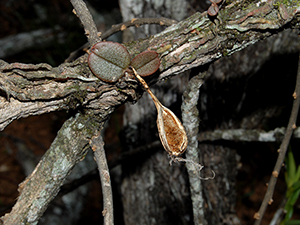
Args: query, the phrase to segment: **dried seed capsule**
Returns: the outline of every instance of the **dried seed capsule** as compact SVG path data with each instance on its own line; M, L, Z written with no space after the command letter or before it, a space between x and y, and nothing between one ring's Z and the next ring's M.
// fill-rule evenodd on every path
M142 77L138 75L134 68L131 68L137 78L142 84L146 90L152 98L156 107L158 115L157 118L157 125L160 139L165 149L169 155L174 156L178 156L184 153L187 147L188 142L186 133L184 128L180 121L173 112L161 104L159 101L149 88L147 84L142 78Z

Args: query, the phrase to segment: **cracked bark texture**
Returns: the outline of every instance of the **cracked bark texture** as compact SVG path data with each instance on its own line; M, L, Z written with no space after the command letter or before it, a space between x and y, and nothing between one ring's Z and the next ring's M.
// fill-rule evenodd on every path
M123 177L121 188L124 212L124 224L189 224L192 220L190 213L191 207L190 199L188 197L188 181L182 165L169 166L167 155L162 146L152 150L152 152L141 158L124 163L122 171ZM146 92L137 103L133 105L126 104L124 115L124 127L123 146L129 149L146 144L146 145L158 140L156 120L157 113L152 99ZM126 21L132 18L147 17L165 17L179 21L187 16L187 0L165 1L152 1L154 2L141 1L121 0L120 4L123 20ZM188 71L166 82L153 85L151 89L162 104L170 108L175 108L174 105L180 105L181 95L187 83L189 75ZM133 28L128 30L123 36L124 40L142 38L159 33L163 30L163 26L151 25L147 25L139 28ZM177 110L177 115L181 111Z
M200 88L203 83L203 78L206 73L200 74L191 78L189 82L183 95L183 102L181 106L182 114L182 121L186 131L188 138L188 146L186 150L186 159L201 164L200 161L201 150L198 149L198 143L197 136L199 132L199 122L200 124L199 112L197 106L199 100L199 96ZM193 217L194 224L207 224L207 220L205 218L205 211L203 193L203 186L202 181L200 177L201 172L195 172L195 166L190 163L186 163L189 180L191 197L193 208Z
M238 129L246 130L248 133L242 136L241 143L248 142L249 140L263 142L267 139L267 135L272 136L267 141L272 143L277 137L272 137L273 132L264 135L261 130L275 129L275 132L280 127L285 126L285 121L288 117L284 118L287 109L290 105L294 82L300 42L297 32L287 31L258 43L229 57L223 58L211 65L207 72L201 91L199 106L201 122L200 123L200 132L198 136L199 146L203 165L213 170L217 173L215 180L211 180L202 182L204 199L208 206L206 210L206 218L208 224L241 224L235 215L235 182L234 178L238 171L237 169L239 158L236 152L242 146L232 147L236 145L219 141L216 139L206 139L210 136L205 137L205 133L210 134L211 130L221 129L217 132L213 132L216 138L223 137L223 140L232 140L233 143L239 141L240 131L236 134L233 129ZM278 62L284 61L283 57L288 57L284 66L274 63L279 56ZM261 132L253 132L251 135L251 129L257 129ZM251 138L256 136L261 133L262 138ZM283 91L277 94L278 87Z
M50 202L57 193L70 171L85 153L88 142L95 133L102 129L104 123L116 107L128 101L134 102L139 99L141 91L136 82L124 77L115 84L108 84L94 79L87 65L87 54L71 63L64 63L57 67L52 67L47 64L36 65L0 62L0 131L15 119L65 109L77 110L77 114L66 122L49 149L34 171L21 186L22 191L12 212L1 218L5 224L16 224L27 223L36 224ZM187 71L187 74L182 74L183 80L187 80L189 70L193 69L192 73L197 73L200 66L243 49L278 32L282 32L284 26L299 30L299 5L292 3L289 7L271 0L262 2L248 3L237 1L228 4L221 10L215 20L210 20L205 13L197 13L157 34L142 40L125 44L132 56L148 48L158 51L161 59L160 74L149 79L150 84L169 78ZM255 84L260 84L260 80L251 79L254 73L242 67L233 70L232 65L241 66L242 55L233 55L222 65L220 60L210 68L215 74L208 75L200 99L200 129L226 128L244 126L263 126L269 124L274 107L282 107L270 104L262 109L271 116L266 118L258 108L247 108L249 103L247 97L251 86L247 84L247 79ZM144 159L132 157L124 174L135 176L137 181L149 180L149 189L144 189L145 194L152 192L154 197L147 200L156 201L163 209L143 208L150 213L149 224L177 220L170 224L188 224L191 220L191 204L187 187L189 182L181 171L183 165L168 166L168 160L163 149L158 149L160 155L145 155ZM236 159L235 152L227 147L200 144L199 148L203 150L203 159L206 167L214 169L219 176L216 181L223 185L218 189L212 181L207 182L203 194L210 204L207 210L208 224L230 224L233 207L231 198L234 179ZM299 40L296 33L289 32L290 36L277 35L268 45L267 41L253 47L251 53L243 52L244 62L248 63L257 60L253 67L258 69L281 49L290 50L291 53L299 50ZM285 84L293 83L292 74L295 57L290 57L290 64L284 64ZM155 93L164 104L167 102L174 103L178 94L162 95ZM129 185L140 187L140 183L124 179L122 187L123 193ZM186 83L177 84L179 90L166 89L171 93L182 93ZM165 184L165 191L156 188L159 183L152 183L159 174L162 187ZM264 45L272 46L269 54L258 52ZM228 69L227 73L216 73L217 65ZM149 167L154 167L159 173L148 173L147 162ZM230 159L231 167L225 167L224 158ZM143 199L132 201L142 208ZM135 141L137 137L128 132L127 141L131 138ZM225 92L232 88L238 91L233 95ZM181 212L181 216L174 217L176 209ZM281 98L281 103L288 97L288 93ZM224 183L222 177L232 178ZM253 125L252 120L257 121L257 118L262 120ZM239 115L246 111L246 118ZM155 126L150 122L147 129ZM264 82L265 87L271 87L268 83ZM286 46L296 46L293 50ZM135 225L143 218L139 217ZM277 90L274 85L273 94ZM226 207L228 211L220 211ZM127 199L128 205L132 199ZM127 217L128 225L131 220ZM162 215L161 219L156 217ZM174 78L168 81L173 82Z
M136 222L140 224L162 223L167 224L184 224L184 218L189 218L185 222L190 223L194 218L194 224L241 224L235 213L235 178L237 171L238 157L235 150L231 148L217 145L207 144L195 145L200 155L200 163L206 167L205 172L203 176L210 176L209 172L212 168L217 174L217 179L210 181L201 181L190 174L189 179L192 188L190 194L193 201L194 214L189 211L184 210L178 212L172 211L168 214L167 209L174 205L167 193L167 189L163 189L168 185L171 190L175 187L184 185L185 189L189 189L189 184L175 181L172 183L167 183L158 173L155 169L152 164L158 164L155 157L149 156L149 159L143 159L143 165L138 164L136 167L125 164L123 171L124 177L122 187L123 203L125 207L124 212L125 224L133 224ZM238 75L250 76L259 70L265 61L267 61L271 56L280 52L280 49L286 49L287 46L281 46L281 40L279 36L275 43L264 43L240 54L233 56L233 60L226 59L210 67L209 72L205 78L208 83L213 82L220 82ZM150 143L158 137L154 135L156 129L155 118L156 113L151 98L146 96L132 107L126 107L125 114L125 138L127 148L138 145ZM148 13L144 11L150 7L147 3L142 7L140 1L138 5L132 5L130 1L122 1L123 5L127 5L123 11L123 15L127 16L131 12L130 17L137 17ZM151 87L166 106L172 105L173 101L164 101L170 94L170 89L173 90L172 84L166 88L159 91L158 84ZM207 101L199 101L202 115L208 117L206 109L213 110L207 103ZM162 187L161 189L166 191L164 195L159 196L151 189L146 189L153 186L153 182ZM134 29L137 33L135 37L143 37L153 31L148 27L140 30ZM215 35L209 31L198 40L196 46L200 42L205 43ZM197 121L188 121L193 119L187 116L185 126L195 130L194 126L198 126ZM175 51L173 60L178 59L176 66L187 56ZM212 103L217 97L213 95L204 88L202 99L211 97ZM188 131L189 141L193 139L197 140L197 134ZM239 47L230 44L232 48L224 52L225 56ZM215 47L221 45L224 38L219 36L219 41L215 42ZM161 149L154 155L159 155L163 158L166 154ZM185 209L189 209L192 203L187 199ZM222 120L225 127L230 126L230 122ZM189 103L190 98L184 100L185 105L198 103ZM186 179L186 173L182 170L178 172ZM181 98L182 92L177 91L177 99ZM173 198L181 199L180 195L184 196L183 192ZM163 167L165 171L170 171L167 164ZM173 216L176 220L170 220L170 213L174 213ZM184 114L192 113L191 110L185 109ZM182 45L192 47L198 48L187 43ZM193 90L186 95L195 95ZM152 179L145 174L154 174ZM161 202L162 198L166 202L164 206ZM183 6L189 4L186 2L180 4ZM136 213L141 217L131 216ZM192 158L197 162L198 156ZM299 42L295 40L295 45L298 46ZM151 6L155 9L155 1ZM268 10L267 5L262 10ZM172 109L178 110L178 105ZM240 64L235 62L234 60L239 60ZM189 148L186 153L188 159ZM149 9L150 14L154 9ZM243 103L243 99L241 99L240 105ZM232 71L237 69L236 74ZM209 207L203 208L204 204ZM157 208L163 209L158 212ZM249 67L245 65L252 63ZM142 13L138 9L143 9ZM275 114L270 114L271 118ZM209 124L207 128L212 128ZM159 198L159 202L154 200ZM288 48L292 51L293 47ZM253 57L254 54L259 57ZM238 105L233 107L242 107ZM248 121L245 117L244 121Z

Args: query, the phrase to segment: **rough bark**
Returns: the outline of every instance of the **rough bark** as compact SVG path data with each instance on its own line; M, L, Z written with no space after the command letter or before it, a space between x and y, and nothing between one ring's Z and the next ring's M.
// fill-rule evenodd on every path
M96 81L88 68L86 55L71 63L65 63L55 68L45 64L36 65L0 62L0 116L0 131L15 119L63 109L75 109L80 111L65 123L55 140L34 171L22 185L22 191L12 212L1 218L5 224L15 224L30 223L35 224L46 209L48 204L58 192L61 185L73 167L83 156L90 139L103 125L103 123L116 107L126 101L136 101L138 97L135 92L138 86L136 82L125 77L115 84L106 84L100 81ZM154 82L164 79L215 60L225 55L229 55L246 47L281 30L286 25L295 28L299 28L299 6L293 3L288 8L284 3L280 4L270 0L266 2L250 3L233 2L220 11L217 19L211 20L204 14L197 13L160 33L154 36L141 41L125 44L130 53L134 55L148 48L155 50L159 53L162 62L159 76L150 80ZM233 173L231 168L227 168L223 173L225 177ZM219 149L222 154L232 154L222 148ZM171 195L175 195L180 190L175 189ZM181 194L171 199L180 199ZM206 198L214 199L214 195ZM228 194L228 188L223 192ZM211 167L217 172L217 168ZM186 182L180 178L180 182ZM232 202L226 202L229 206ZM153 162L150 166L156 165Z
M200 124L199 112L197 106L199 99L200 88L203 83L204 74L200 74L191 78L184 93L183 98L183 102L181 107L182 113L182 119L188 138L188 146L186 152L186 159L192 161L196 163L200 163L200 158L199 153L197 136L199 132L199 122ZM193 210L194 224L207 224L207 220L205 217L205 211L203 195L203 185L200 177L200 173L195 172L195 167L192 163L187 163L186 165L188 173L190 188L191 198L193 205Z
M199 148L195 147L200 153L201 163L209 169L213 169L217 174L218 178L211 182L200 182L198 177L190 175L190 180L192 196L194 211L194 224L239 224L240 222L235 213L235 183L234 179L237 173L237 167L238 159L235 150L227 147L202 144ZM165 213L157 213L152 210L160 207L164 209L164 206L148 199L156 198L151 193L139 191L141 189L146 189L150 184L148 179L138 178L147 172L140 173L139 170L146 170L150 173L156 174L154 169L148 165L149 161L155 164L158 163L151 156L142 166L138 166L134 171L127 174L125 169L123 172L125 177L122 184L123 203L125 207L124 215L126 224L134 224L137 220L139 224L151 223L150 217L155 222L163 220L163 216L167 222L167 217L164 210L161 210ZM155 116L149 116L152 104L150 99L144 98L144 99L137 104L130 110L126 109L126 115L125 125L131 124L131 130L128 125L125 131L129 134L126 136L127 144L133 145L147 143L158 137L153 136L153 127L155 127ZM277 50L265 49L264 60L260 56L258 65L254 63L253 72L239 74L244 75L254 73L261 67L263 61L270 58L270 54L274 54ZM225 70L219 69L224 75L223 79L231 77L228 73L232 74L232 69L234 65L224 63L219 67L226 66ZM227 49L221 54L228 55L235 51L235 48L239 49L238 43L231 43L231 49ZM184 54L180 51L172 56L178 56L176 63L179 64L186 59L187 54ZM204 46L209 39L214 37L213 31L202 38L197 40L197 44L203 41ZM126 9L133 9L132 11L137 12L139 7L145 9L139 5L137 6L130 5L130 1L126 1L128 5ZM215 42L215 47L223 45L222 35L219 35L219 40ZM198 45L194 46L188 41L182 45L199 50ZM206 80L215 78L211 68ZM144 218L143 220L131 216L136 212ZM164 99L169 94L165 88L165 93L158 98ZM154 177L158 187L161 183L157 175ZM190 133L190 140L197 138L197 134ZM234 38L235 30L232 34L227 33L225 36ZM194 128L192 123L189 120L185 125ZM176 215L183 218L185 213L177 212ZM201 185L203 185L204 196L205 201L201 198L202 192ZM201 206L208 205L210 206L204 209L201 214ZM223 26L221 21L217 21L217 27ZM280 48L283 46L274 44L274 48ZM173 183L169 188L171 188L180 184ZM144 35L149 34L149 30L145 30ZM164 62L168 63L170 59L165 58ZM157 86L153 87L158 95ZM124 10L126 17L130 13ZM269 10L266 5L262 10ZM243 30L244 28L236 26L237 29ZM193 96L193 91L186 94ZM224 126L228 126L227 121L224 121ZM192 113L189 109L185 114ZM168 105L173 102L163 102ZM212 176L208 172L205 176ZM168 197L161 197L168 201ZM270 49L270 44L265 46ZM235 57L239 60L240 55ZM216 73L215 77L221 74ZM153 219L153 212L156 216ZM133 16L141 15L137 13ZM197 33L197 28L193 31ZM253 61L258 58L253 57ZM177 94L181 95L181 93L177 91ZM198 158L193 158L197 162ZM263 20L254 20L263 22ZM240 20L239 24L244 22ZM237 68L246 68L241 66ZM216 79L222 79L220 76ZM190 104L188 100L186 104ZM127 199L135 199L130 201ZM240 61L244 60L241 57ZM195 182L196 177L198 182ZM170 205L170 202L165 204ZM137 204L141 207L136 207ZM208 52L210 50L204 49ZM154 153L157 155L161 153ZM191 211L189 217L191 218ZM142 34L138 34L142 37ZM238 42L243 43L243 41Z
M122 198L124 209L124 224L191 224L193 219L190 214L191 210L191 204L189 196L189 191L187 187L188 183L185 174L179 171L184 170L184 166L177 164L169 167L169 160L162 147L161 148L153 149L147 154L137 157L132 157L123 164L123 174L126 176L122 183ZM157 154L152 154L150 153L157 150Z
M50 148L43 157L29 177L19 186L19 190L20 194L17 202L10 213L1 218L5 224L20 224L24 223L37 224L40 217L46 209L48 204L57 194L60 187L76 163L86 154L88 142L91 137L89 132L95 132L92 130L85 130L86 127L103 126L103 124L94 122L89 120L88 116L77 114L76 116L66 121Z
M190 214L191 204L187 194L188 190L188 181L185 173L182 173L183 166L169 166L166 152L161 147L151 150L152 154L148 154L136 160L143 163L135 163L129 166L128 163L123 164L122 175L123 173L123 179L121 188L124 211L124 224L190 224L193 219ZM151 98L148 94L144 94L141 99L134 105L130 105L126 104L124 115L124 135L123 139L127 140L122 144L129 148L150 144L158 139L156 120L156 109ZM154 1L149 4L145 1L136 2L124 0L120 2L121 10L124 21L138 17L166 17L180 21L186 16L186 6L187 2L184 0L159 2L161 1ZM189 71L186 73L182 74L167 82L154 84L151 89L162 104L168 107L173 107L172 105L177 103L181 96L183 89L187 84ZM137 39L142 38L159 33L163 28L162 26L148 25L138 28L133 28L128 30L123 37L125 41L131 38ZM182 12L177 15L173 11Z
M97 132L103 128L103 124L116 107L126 100L128 96L124 94L119 95L117 91L110 88L105 90L100 97L90 101L88 107L82 112L78 113L73 117L66 121L49 149L30 176L21 184L20 195L17 202L10 213L1 218L5 224L20 224L25 221L36 225L40 217L46 209L50 201L55 197L64 181L76 163L82 159L86 153L89 141ZM43 105L38 103L36 105Z
M205 210L205 219L207 222L207 224L240 224L240 222L236 215L235 208L235 200L236 195L235 188L235 179L237 172L237 157L236 152L234 149L214 144L199 144L199 148L201 152L201 157L205 166L203 171L202 176L207 177L211 176L211 169L216 173L215 179L202 182L203 186L203 194L207 208Z
M211 207L207 209L209 225L219 222L216 217L220 218L220 223L239 224L234 214L234 196L235 184L231 179L235 176L238 156L230 153L240 150L238 152L249 151L242 147L250 142L269 142L279 141L285 130L277 127L286 126L285 119L289 118L284 112L289 106L292 96L298 58L299 44L299 37L293 32L287 31L282 33L250 47L229 57L225 57L211 65L205 78L204 84L201 89L200 114L201 121L198 139L201 143L199 148L204 158L203 164L213 169L217 168L215 182L203 182L204 192L214 196L205 196L205 202L209 202ZM217 160L222 157L222 162ZM269 132L263 132L264 128ZM225 176L221 180L219 176ZM248 223L250 224L255 220L254 219ZM206 153L210 157L205 157ZM227 186L224 190L225 182ZM216 200L220 204L215 204Z
M225 55L229 55L273 34L280 31L280 28L287 24L293 27L297 28L297 14L300 9L295 5L287 8L284 4L280 4L280 7L275 7L273 1L269 1L258 5L254 4L247 6L236 4L232 4L225 7L224 12L221 10L217 19L212 21L207 17L206 13L201 14L197 13L173 26L154 36L144 40L127 44L126 46L131 54L134 55L148 48L155 50L160 54L161 62L159 78L154 78L153 82L164 79L195 67L208 63ZM117 85L121 89L125 88L127 83L123 79L115 85L107 85L102 82L96 82L86 83L87 77L94 77L88 68L86 61L87 57L86 55L72 63L65 63L58 67L54 68L46 64L33 65L25 64L7 64L1 60L1 78L0 83L2 96L0 110L2 116L0 122L2 131L11 121L18 118L45 113L45 111L51 111L68 108L67 104L62 104L61 99L65 99L73 93L77 93L83 90L87 93L85 97L79 98L84 100L83 104L95 98L96 94L100 87L96 85L104 85L109 88L115 88ZM14 116L10 116L10 112L20 108L29 106L25 102L32 102L30 111L22 112L18 111ZM9 96L16 100L15 105L12 109L7 101ZM42 100L48 100L47 104ZM49 108L51 102L54 104ZM265 17L266 13L270 17ZM293 19L294 23L289 23ZM42 108L41 112L38 108ZM238 10L241 8L245 10Z
M99 171L103 196L103 209L102 213L104 217L104 225L110 225L114 224L114 216L112 191L110 175L107 163L104 147L104 143L100 132L98 135L99 136L95 136L91 139L90 144L91 147L94 152L95 159L97 163Z

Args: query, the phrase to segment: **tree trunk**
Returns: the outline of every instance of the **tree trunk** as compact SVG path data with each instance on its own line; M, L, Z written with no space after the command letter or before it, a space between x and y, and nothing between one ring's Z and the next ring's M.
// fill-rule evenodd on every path
M86 151L90 139L102 129L104 123L116 107L128 101L134 102L138 100L142 91L139 84L130 81L126 76L113 84L108 84L95 78L87 66L87 54L70 63L64 63L54 68L44 63L38 65L15 63L9 64L0 60L0 131L15 119L63 109L73 109L78 111L75 116L66 121L53 143L33 172L24 182L17 202L10 213L1 218L5 224L14 224L27 223L36 224L50 202L58 192L65 179L76 163L81 160ZM292 28L299 28L299 7L292 5L287 8L284 4L276 5L274 0L259 4L246 3L242 5L232 3L227 5L214 20L205 14L197 13L160 33L140 41L124 44L132 56L148 48L155 50L159 53L161 61L159 76L149 78L151 84L186 71L176 89L168 88L162 92L171 95L155 93L161 101L179 115L175 107L187 83L188 71L192 69L190 76L195 76L204 69L200 66L240 50L279 31L286 23ZM187 224L192 222L192 208L188 186L188 180L181 165L168 166L167 154L158 146L157 153L150 152L138 158L131 157L126 163L133 162L129 165L124 164L122 191L123 195L125 224L131 224L133 215L140 215L135 219L148 224L175 224ZM250 111L245 105L246 96L242 90L247 90L247 83L221 73L215 78L211 75L207 75L198 106L201 120L200 130L208 130L218 128L247 127L251 118L263 118L256 107ZM220 224L236 221L233 208L234 196L233 180L236 173L236 156L233 147L215 146L200 144L201 162L209 172L213 169L216 173L215 180L201 182L203 189L205 221L200 222ZM154 119L147 124L139 118L145 118L151 113L143 114L143 106L134 111L127 121L135 119L143 129L138 129L138 133L129 129L125 131L124 140L128 148L151 143L158 138L151 132L143 138L143 132L152 128L156 131ZM227 95L228 88L237 89L236 93ZM155 109L153 105L146 104L148 108ZM96 40L89 37L92 44ZM297 50L299 50L299 42L297 38ZM265 87L269 87L268 82L264 82ZM240 117L239 112L247 114ZM214 87L220 88L217 93ZM94 31L92 36L98 37ZM250 75L245 73L244 79ZM264 125L258 122L257 126ZM131 16L137 17L138 13ZM180 8L185 4L179 4ZM146 176L145 180L140 176ZM294 19L295 23L290 23Z
M211 181L204 181L198 180L200 187L204 184L205 203L200 201L200 207L204 208L204 204L211 206L205 210L205 215L202 221L197 218L193 218L191 195L189 188L188 178L183 165L179 166L175 165L171 167L168 163L167 156L162 147L153 150L153 152L141 157L123 165L123 177L122 189L124 213L125 224L191 224L193 220L197 224L219 224L218 218L223 218L226 220L237 220L235 215L234 206L235 201L234 180L236 172L236 161L231 159L235 159L235 152L231 151L224 154L225 150L215 150L213 146L202 145L203 149L199 149L203 155L202 164L213 170L216 166L214 158L225 159L222 166L228 170L219 169L223 172L217 171L218 179ZM140 101L133 106L126 105L124 120L125 129L124 134L127 148L131 148L150 143L158 139L156 123L156 110L149 95L144 95ZM163 10L159 12L155 11L156 5L143 2L144 5L130 5L130 1L122 1L121 5L123 14L127 16L124 20L137 17L145 17L149 15L157 17L171 17L173 19L180 20L187 15L187 8L188 2L184 1L176 1L176 4L168 5L164 5ZM179 116L183 87L187 87L187 81L190 71L173 79L169 82L150 87L166 107L171 107ZM136 38L145 37L145 35L154 34L160 30L147 27L133 30ZM208 153L208 149L215 151L215 156L210 159ZM229 189L225 193L223 188L216 187L224 187L225 182ZM196 208L194 214L204 209ZM218 199L214 198L208 195L213 195L218 196ZM130 14L127 9L131 9L134 14ZM213 192L208 188L213 187ZM193 195L192 199L198 197ZM225 204L218 204L219 201Z
M123 173L123 180L121 188L123 198L124 218L125 224L190 224L192 219L187 177L183 165L175 165L170 167L167 155L162 146L160 145L152 149L147 154L123 164L122 175ZM140 146L150 144L158 139L156 120L157 113L153 101L146 92L142 97L140 101L133 105L126 104L124 116L124 145L129 149ZM121 10L124 21L139 17L165 17L181 21L187 14L186 0L164 2L162 6L160 2L153 2L149 4L145 1L142 1L137 4L130 1L125 0L120 2ZM159 100L166 106L174 110L177 115L180 115L180 105L182 92L187 83L189 71L168 81L163 83L159 83L151 87L151 89ZM135 39L141 38L161 32L164 27L157 25L148 25L128 30L126 39L131 36Z
M235 148L218 145L202 143L197 147L201 165L206 166L200 177L210 177L212 169L216 174L215 179L206 181L199 179L188 181L188 174L180 167L170 168L166 159L166 153L160 148L151 153L138 157L123 165L123 177L122 189L125 224L190 224L193 220L195 224L240 224L235 211L236 193L235 180L238 170L239 157L236 152ZM233 114L225 116L227 109L239 112L244 100L242 96L246 95L247 82L242 84L241 82L256 73L270 57L288 47L281 44L273 46L274 40L270 40L247 49L228 58L224 58L211 66L205 76L204 87L200 89L201 97L198 106L200 110L200 125L202 131L214 129L219 126L227 129L232 126L250 129L256 128L253 123L247 123L247 115L243 118L235 118ZM150 97L144 95L141 100L132 106L126 105L124 120L123 144L128 149L151 143L158 139L155 122L156 118L155 108ZM183 90L176 90L176 87L187 87L187 81L178 85L174 81L180 79L172 79L172 84L157 84L151 88L158 97L168 107L173 105L172 109L178 113L180 107ZM222 82L231 78L240 85L241 93L237 96L236 105L229 104L227 100L223 102L225 109L217 110L210 104L220 98L220 92L216 92L216 97L210 88L215 88L216 82ZM148 15L154 16L155 3L149 5L145 2L132 6L130 1L121 1L124 22L130 18L141 17ZM136 38L141 38L159 31L159 29L141 28L133 28L130 32ZM299 42L286 32L278 38L276 43L288 43L280 39L291 39L295 46L289 48L288 53L295 47L299 49ZM169 173L179 175L175 182L166 182L164 176ZM192 189L188 192L179 192L171 199L170 190L179 189L179 185L184 190ZM155 17L170 15L171 9L165 7L165 12L156 13ZM193 186L198 186L201 192L193 192ZM211 119L212 115L211 111L215 111L220 114ZM180 11L189 3L182 1ZM195 76L199 71L192 71L191 76ZM204 215L200 216L199 211L203 211ZM230 94L227 98L235 98ZM196 132L190 139L197 136ZM164 101L169 96L170 100ZM168 91L173 89L175 93ZM158 171L156 165L160 165ZM173 198L178 199L174 203Z

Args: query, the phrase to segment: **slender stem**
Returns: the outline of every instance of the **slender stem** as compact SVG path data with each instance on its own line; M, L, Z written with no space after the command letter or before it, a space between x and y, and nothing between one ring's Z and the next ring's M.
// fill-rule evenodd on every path
M120 31L124 31L124 29L126 29L132 26L134 26L139 27L140 25L149 24L158 24L162 26L170 26L174 24L179 23L177 21L170 19L162 17L160 18L135 18L129 21L114 25L108 30L101 34L101 38L104 40L111 36L112 35ZM69 57L64 61L68 62L72 61L79 56L80 52L82 52L83 49L88 48L89 44L90 43L86 43L78 49L72 52Z
M269 202L271 202L273 196L274 190L277 180L277 178L279 174L284 161L287 150L290 140L292 133L296 126L295 126L297 118L300 102L300 61L299 59L298 65L298 69L296 81L296 85L295 90L293 95L294 99L293 105L291 113L286 131L284 138L280 146L278 157L268 185L268 188L263 201L259 210L256 214L255 212L254 218L257 219L254 224L255 225L259 225L261 222L266 209Z
M92 46L100 40L100 37L99 39L97 28L94 21L93 20L92 16L89 11L86 5L83 0L70 0L70 1L73 6L75 10L74 13L77 15L81 22L85 30L85 33L88 39L89 45Z
M122 31L128 28L128 27L135 26L137 27L141 25L148 24L158 24L162 26L170 26L174 24L179 23L175 20L170 19L162 17L160 18L135 18L129 21L124 22L119 24L113 25L110 29L106 31L102 34L102 38L105 39L112 35L113 34L119 31Z
M152 98L155 105L158 111L159 109L160 111L160 107L164 107L163 106L153 93L150 89L146 82L144 80L141 76L137 74L136 70L132 67L131 68L134 73L134 74L139 81L150 95Z
M186 160L198 163L200 162L200 151L198 147L198 142L197 137L199 129L199 125L200 121L199 116L199 112L197 108L198 99L199 99L200 88L203 82L202 78L205 73L197 75L190 80L186 89L183 95L183 102L181 107L182 113L182 119L183 123L188 139L188 145L186 151ZM199 225L207 224L204 214L204 202L202 190L202 184L201 179L195 171L194 164L190 163L186 163L186 167L188 172L193 210L194 224Z
M102 213L104 217L104 225L112 225L114 224L113 217L113 203L112 192L110 176L104 148L104 143L101 134L97 135L99 136L94 136L90 141L90 145L93 151L94 151L94 155L97 163L102 187L103 197L103 209Z

